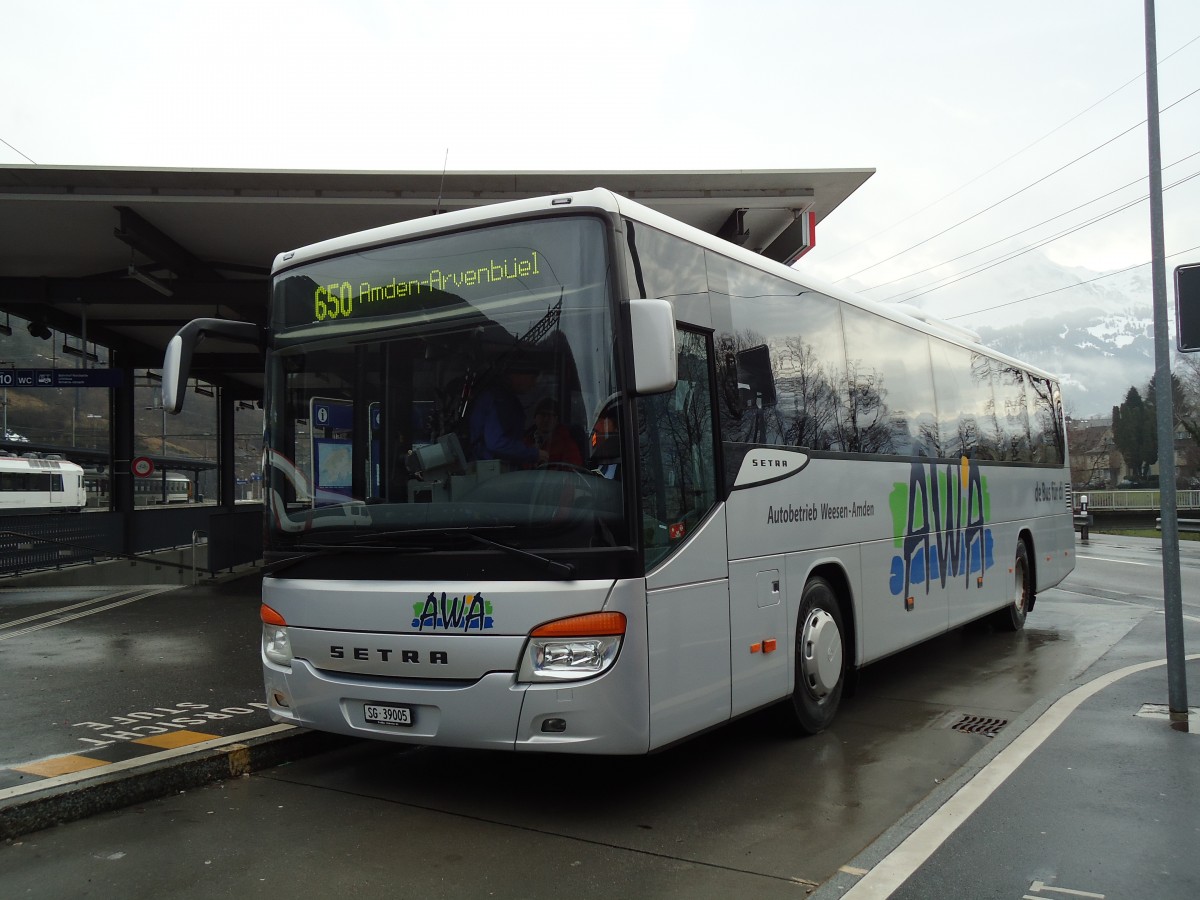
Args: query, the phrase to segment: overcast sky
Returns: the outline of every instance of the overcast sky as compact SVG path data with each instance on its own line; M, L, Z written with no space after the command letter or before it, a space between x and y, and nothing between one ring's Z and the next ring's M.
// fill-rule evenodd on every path
M784 0L780 2L454 2L223 2L4 0L6 47L0 58L0 163L164 167L440 170L446 157L451 170L755 169L876 168L876 175L823 223L803 269L882 299L904 297L946 276L1135 201L1147 191L1144 9L1141 0ZM1200 92L1200 25L1200 0L1157 0L1159 89L1162 113L1162 163L1166 185L1200 171ZM1150 260L1148 206L1143 202L1038 250L1054 264L1106 273ZM1017 275L1033 253L920 298L939 315L955 315L1059 286L1049 265L1037 284ZM1200 181L1199 177L1165 192L1167 254L1167 268L1200 258ZM1010 320L1071 298L1068 292L1005 309ZM995 246L953 263L946 261L994 242ZM876 287L934 265L934 270Z

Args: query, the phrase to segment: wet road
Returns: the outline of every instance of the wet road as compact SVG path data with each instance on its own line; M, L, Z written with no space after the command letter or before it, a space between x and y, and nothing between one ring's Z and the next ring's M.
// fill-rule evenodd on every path
M4 724L4 740L0 742L0 789L21 781L7 767L62 754L89 754L112 762L154 747L144 743L181 730L223 735L271 724L263 707L259 652L258 587L256 578L199 591L181 591L167 584L124 587L0 588L0 719Z
M1080 675L1159 652L1145 638L1161 620L1161 577L1152 543L1097 538L1079 548L1079 569L1060 589L1043 593L1022 634L1006 635L968 627L868 668L831 731L802 741L781 737L767 715L756 715L651 758L622 759L518 756L365 743L283 767L23 837L0 847L0 897L116 897L168 892L178 897L358 894L365 896L605 897L617 895L667 897L804 896L832 876L989 745L990 737L954 728L968 717L1009 723ZM1185 547L1184 596L1200 598L1200 555ZM1192 600L1184 613L1200 614Z

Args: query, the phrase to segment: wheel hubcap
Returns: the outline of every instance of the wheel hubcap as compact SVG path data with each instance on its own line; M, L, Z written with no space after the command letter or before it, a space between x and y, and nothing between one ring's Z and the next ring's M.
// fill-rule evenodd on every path
M801 662L804 681L812 695L821 700L837 687L842 669L842 644L839 627L833 617L826 610L818 609L811 612L805 622L801 645Z
M1017 611L1021 611L1024 609L1026 600L1026 572L1024 564L1018 559L1014 568L1014 573L1015 577L1013 603Z

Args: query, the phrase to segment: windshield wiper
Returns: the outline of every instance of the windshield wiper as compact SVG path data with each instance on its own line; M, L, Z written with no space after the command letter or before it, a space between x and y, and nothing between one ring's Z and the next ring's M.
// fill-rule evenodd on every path
M467 531L466 536L477 542L504 552L533 564L542 570L556 574L564 578L572 578L576 569L574 565L557 561L522 549L517 547L493 541L478 534Z
M400 530L363 535L352 533L347 541L313 543L307 542L293 545L291 549L301 551L300 555L283 559L264 568L264 574L274 574L304 561L345 551L353 553L432 552L434 547L376 542L383 539L421 534L426 536L438 534L464 536L476 542L526 561L540 569L563 578L572 578L576 569L573 564L565 563L481 536L469 527L455 527ZM490 530L510 530L516 526L491 526Z
M394 552L398 551L409 552L424 552L433 549L429 547L397 544L384 544L369 542L363 543L349 542L321 543L303 543L293 545L294 549L319 553L347 550L353 552Z
M301 551L298 555L288 557L267 565L262 569L264 575L274 575L302 562L343 552L366 553L424 552L432 549L427 547L344 543L305 543L293 545L290 549Z

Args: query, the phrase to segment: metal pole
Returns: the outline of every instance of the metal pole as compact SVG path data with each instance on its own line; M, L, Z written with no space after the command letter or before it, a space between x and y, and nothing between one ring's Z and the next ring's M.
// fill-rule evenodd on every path
M1145 0L1145 29L1150 201L1155 361L1155 387L1157 415L1158 459L1161 513L1165 627L1169 706L1171 719L1186 721L1188 713L1184 651L1178 527L1175 476L1174 402L1171 372L1165 265L1165 246L1163 220L1155 13L1154 0Z
M166 448L167 412L165 405L160 399L160 404L162 408L162 425L160 451L162 455L161 490L161 503L164 507L168 503L167 490Z

